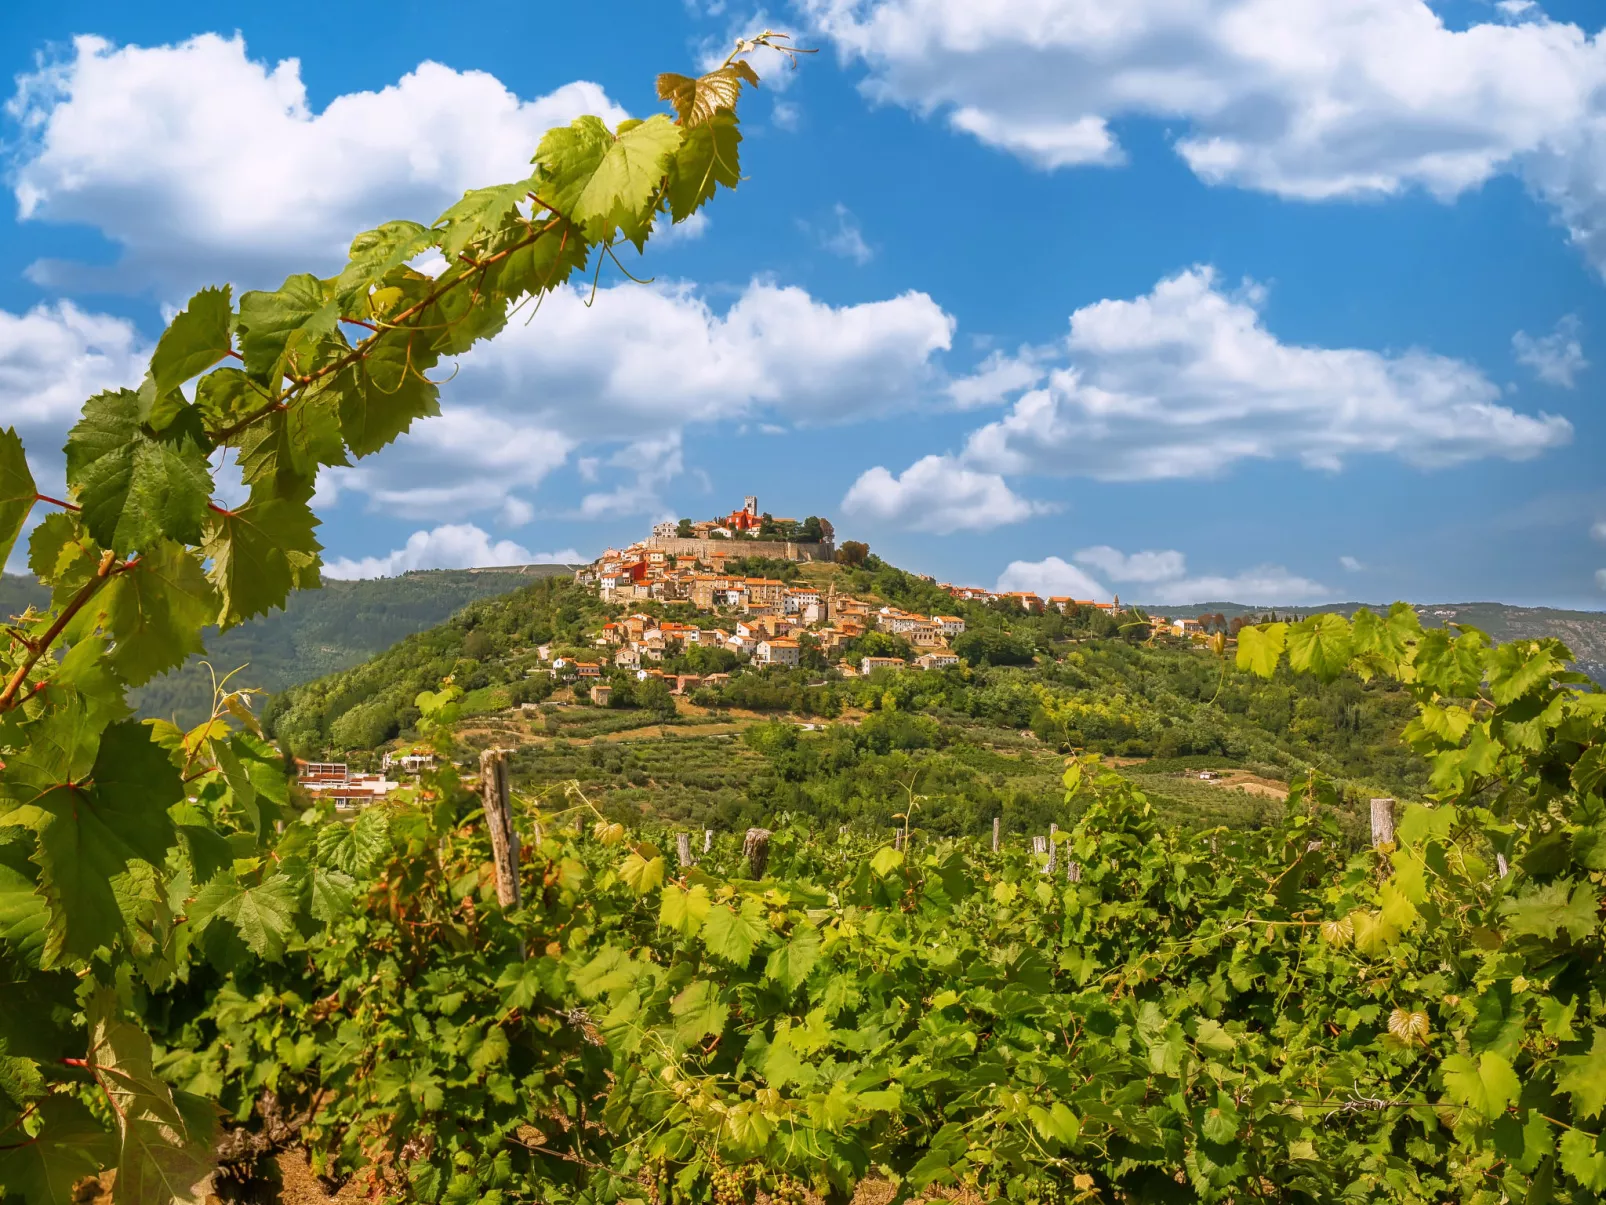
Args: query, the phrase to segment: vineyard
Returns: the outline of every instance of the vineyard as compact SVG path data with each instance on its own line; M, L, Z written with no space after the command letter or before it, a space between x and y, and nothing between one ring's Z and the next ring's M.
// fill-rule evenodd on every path
M52 597L10 627L0 666L0 1185L7 1200L54 1205L108 1172L117 1205L257 1198L272 1192L273 1154L299 1145L319 1175L376 1197L446 1205L843 1199L873 1178L904 1198L1039 1201L1597 1201L1606 1190L1605 701L1555 639L1494 643L1472 628L1424 630L1410 607L1243 628L1235 663L1247 675L1393 684L1414 713L1404 730L1427 800L1402 809L1391 839L1358 839L1322 775L1297 780L1276 821L1256 830L1176 826L1094 754L1063 763L1048 848L924 824L942 801L910 787L898 832L808 822L679 846L672 828L622 825L576 788L512 792L493 752L478 783L448 765L400 801L348 818L299 798L248 697L220 685L210 716L194 728L131 719L126 693L187 660L210 624L227 630L318 583L312 485L318 469L375 452L439 408L435 369L501 329L516 307L609 261L738 183L736 101L758 79L737 55L708 76L659 78L672 112L610 128L588 117L546 135L528 179L471 193L429 226L399 221L358 236L338 277L293 276L274 292L198 293L158 342L144 386L91 398L67 445L68 498L42 497L14 432L0 433L0 553L8 554L36 506L28 561ZM452 686L416 695L419 729L449 749ZM250 496L233 508L214 500L213 457L237 456ZM448 265L435 277L409 266L434 250ZM1049 717L1067 733L1090 716L1065 708Z

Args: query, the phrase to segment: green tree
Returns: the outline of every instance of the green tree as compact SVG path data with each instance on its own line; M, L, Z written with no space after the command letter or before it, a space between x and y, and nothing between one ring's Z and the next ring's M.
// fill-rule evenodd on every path
M857 567L863 565L870 553L869 546L865 543L858 541L846 541L838 547L836 554L836 561L851 567Z

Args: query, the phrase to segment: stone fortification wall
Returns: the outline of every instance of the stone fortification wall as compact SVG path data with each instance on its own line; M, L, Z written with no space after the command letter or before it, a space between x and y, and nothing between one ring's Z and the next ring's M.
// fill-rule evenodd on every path
M677 557L694 557L708 563L716 556L728 558L741 557L764 557L802 562L831 560L834 555L834 541L822 541L815 543L787 541L766 541L742 539L726 540L653 536L645 542L648 550L661 551Z

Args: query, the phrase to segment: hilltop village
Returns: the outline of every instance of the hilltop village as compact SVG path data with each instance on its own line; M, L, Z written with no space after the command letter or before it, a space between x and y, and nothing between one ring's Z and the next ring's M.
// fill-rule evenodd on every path
M574 572L571 596L543 619L509 612L496 623L500 638L472 630L451 657L425 656L416 683L405 667L354 669L375 682L337 690L313 725L329 734L290 737L303 762L302 787L349 809L383 797L419 769L405 734L417 717L416 694L447 686L454 716L474 716L473 731L527 740L538 730L548 736L597 724L702 723L812 706L798 692L829 691L855 680L925 671L931 690L962 689L973 671L1037 665L1048 646L1018 632L1010 617L1028 618L1046 641L1121 637L1128 643L1160 636L1193 648L1222 647L1238 626L1218 614L1170 622L1112 602L956 585L894 568L852 539L839 544L829 519L773 517L750 495L740 508L711 519L660 522L646 538L605 552ZM362 749L384 749L392 755L362 774L340 760L311 760ZM416 638L446 651L454 624ZM1016 729L1033 718L1030 707L1012 721ZM607 721L597 710L626 712ZM286 730L306 724L301 715Z
M833 577L822 585L798 571L809 565L862 564L868 549L851 541L838 550L830 522L813 516L801 521L760 512L756 496L749 495L741 508L711 520L658 523L651 536L621 549L609 548L575 575L580 584L594 588L605 603L653 602L686 613L684 621L636 613L605 624L597 642L606 660L559 659L552 665L557 674L601 681L607 664L643 677L668 675L651 668L667 656L693 648L730 653L735 664L832 667L848 678L886 670L941 670L961 662L951 643L965 631L965 619L953 614L922 614L840 593ZM1013 602L1029 613L1083 606L1113 612L1120 603L985 590L925 579L959 602ZM682 694L707 681L716 683L730 676L718 672L673 674L673 693ZM852 657L843 656L873 632L892 638ZM605 702L607 687L598 687L594 701Z

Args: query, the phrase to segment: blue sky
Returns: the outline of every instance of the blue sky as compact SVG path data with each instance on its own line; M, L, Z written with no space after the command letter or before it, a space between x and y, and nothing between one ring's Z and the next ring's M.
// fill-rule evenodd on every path
M766 86L744 109L746 183L711 207L707 224L648 251L651 287L613 280L593 310L558 298L515 335L465 358L439 419L320 489L321 534L337 573L369 573L601 548L640 535L654 518L724 512L751 491L775 514L821 513L895 562L952 580L1164 602L1489 599L1597 608L1606 603L1606 481L1600 388L1606 320L1606 42L1585 5L1391 0L1208 0L1184 19L1156 0L1100 7L1007 0L776 0L765 13L730 3L483 7L474 22L449 19L438 5L393 4L384 16L293 2L228 12L189 3L13 5L0 19L10 105L0 127L13 201L0 221L0 422L18 424L42 482L58 472L60 439L86 393L137 377L164 313L204 282L271 288L288 271L334 272L349 234L390 217L429 218L465 187L513 177L545 127L585 111L648 113L656 71L694 69L738 33L770 25L821 49L792 73L760 60Z

